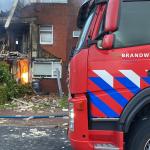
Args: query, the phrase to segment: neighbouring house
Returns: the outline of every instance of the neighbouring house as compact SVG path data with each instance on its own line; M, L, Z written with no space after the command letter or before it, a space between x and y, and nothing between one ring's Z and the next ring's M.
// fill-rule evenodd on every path
M11 11L8 13L1 12L0 17L0 46L1 51L5 51L2 49L5 49L10 52L18 52L20 57L15 61L15 65L18 60L27 58L29 61L30 66L29 80L31 82L39 79L41 90L45 93L53 93L58 92L58 78L60 78L60 82L62 86L62 91L66 93L67 91L67 81L66 83L67 76L67 69L68 59L70 51L75 45L80 32L78 30L76 27L76 21L78 10L83 1L79 0L23 0L25 1L19 0L10 23L9 27L6 29L4 26L8 20L8 16L11 16ZM11 8L14 9L14 7Z

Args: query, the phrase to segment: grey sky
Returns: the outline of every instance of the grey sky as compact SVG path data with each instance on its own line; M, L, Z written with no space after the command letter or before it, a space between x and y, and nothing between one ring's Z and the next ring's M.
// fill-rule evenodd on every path
M5 10L10 10L10 9L12 6L12 4L14 0L0 0L0 10L7 11ZM31 0L19 0L25 4L29 3Z
M5 10L10 10L10 9L12 5L13 0L0 0L0 10L7 11Z

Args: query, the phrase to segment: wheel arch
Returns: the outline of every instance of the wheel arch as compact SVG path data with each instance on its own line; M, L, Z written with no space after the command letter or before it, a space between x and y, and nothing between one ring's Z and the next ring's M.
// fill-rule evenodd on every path
M143 90L134 96L127 105L123 111L120 117L120 120L119 121L122 126L123 131L126 133L127 133L133 120L136 116L143 108L149 104L150 104L150 88L147 88Z

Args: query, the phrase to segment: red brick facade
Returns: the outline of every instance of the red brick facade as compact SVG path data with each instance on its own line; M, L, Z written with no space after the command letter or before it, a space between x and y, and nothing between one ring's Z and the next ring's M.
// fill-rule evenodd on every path
M63 64L62 65L63 69L62 76L62 84L63 90L66 94L67 90L67 85L66 81L67 75L67 65L69 53L73 45L75 45L77 38L73 38L72 35L73 31L77 29L76 26L76 21L78 10L80 6L84 0L69 0L68 4L36 4L28 6L25 7L22 12L22 16L25 17L36 17L36 21L35 24L40 26L41 25L53 25L54 42L53 45L39 45L40 49L43 51L47 52L53 56L62 59ZM41 81L41 86L43 90L43 91L50 92L57 92L58 90L57 83L56 79L46 79Z

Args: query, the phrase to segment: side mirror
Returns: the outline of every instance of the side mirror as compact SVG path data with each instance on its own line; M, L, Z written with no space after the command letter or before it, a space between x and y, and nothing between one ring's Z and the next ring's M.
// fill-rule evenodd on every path
M90 4L90 0L86 0L81 7L78 14L77 21L77 27L80 29L82 29L86 21L88 14L88 12Z
M98 42L97 44L98 48L103 49L107 49L105 50L112 49L113 48L114 40L114 34L107 34L109 35L105 35L103 38L103 40Z
M107 9L106 13L105 28L104 27L105 32L113 32L117 30L118 26L118 20L120 5L120 0L109 0Z

